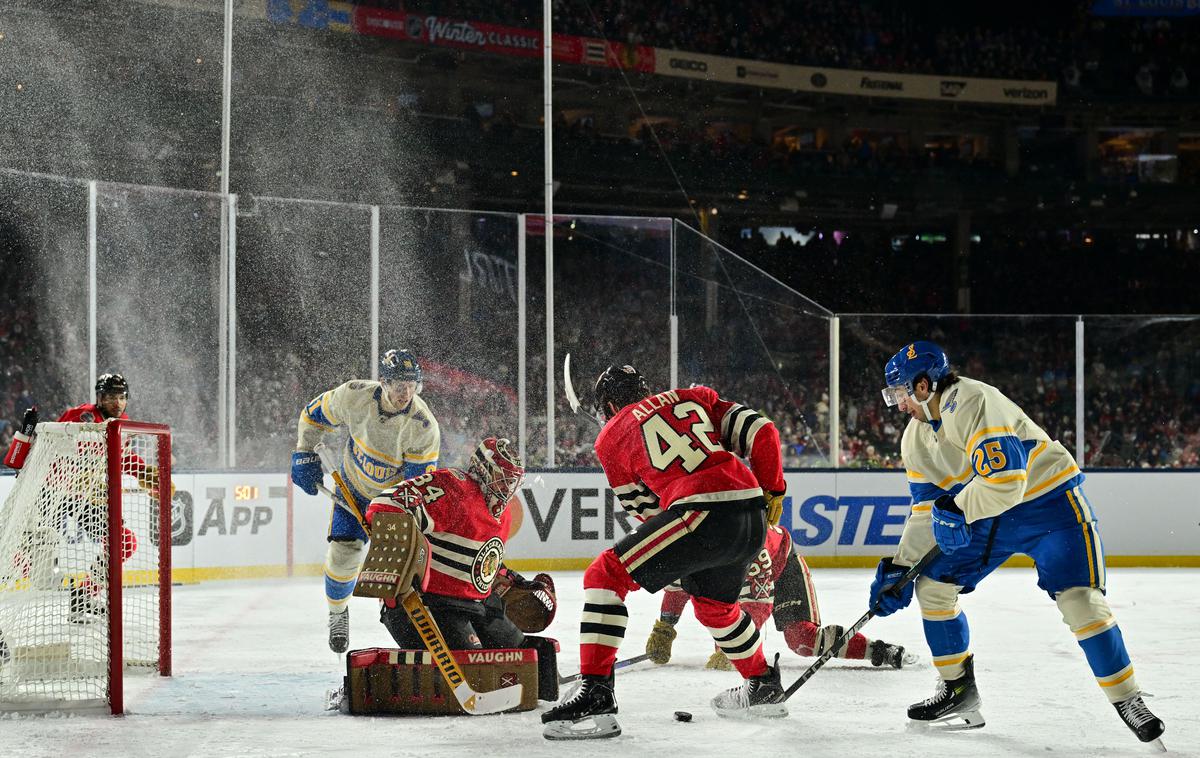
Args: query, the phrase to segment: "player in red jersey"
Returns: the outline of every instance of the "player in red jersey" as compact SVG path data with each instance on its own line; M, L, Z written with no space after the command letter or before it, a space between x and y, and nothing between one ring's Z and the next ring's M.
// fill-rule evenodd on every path
M96 402L82 404L69 409L58 418L59 422L99 423L112 419L128 420L126 412L129 396L128 381L120 373L105 373L98 378L95 386ZM103 569L107 556L107 549L101 539L102 547L98 556L84 577L78 580L72 579L70 590L70 620L75 623L86 623L100 618L106 612L102 595L104 590L90 579ZM123 470L134 475L145 489L153 493L157 492L157 470L133 451L127 450L123 455ZM108 505L103 502L79 502L75 516L81 527L90 534L103 533L105 529L97 519L103 519ZM122 564L136 552L138 545L135 533L122 524L121 547Z
M556 700L558 681L553 640L526 635L506 616L504 602L492 587L501 585L534 591L552 585L544 574L531 581L504 567L505 545L511 528L512 512L507 507L524 478L524 467L513 442L488 436L475 449L466 471L446 467L406 480L372 499L365 517L370 525L377 513L403 511L411 514L430 545L430 578L421 598L436 619L450 649L509 648L532 648L539 652L539 698ZM395 599L384 601L380 620L401 648L424 648L424 642L402 606Z
M737 603L746 568L763 547L767 526L767 504L762 485L779 494L784 490L778 431L768 419L746 406L720 399L713 389L696 387L652 394L643 376L629 365L608 367L596 381L595 408L607 420L595 443L596 454L621 505L644 523L594 560L585 573L580 658L582 684L577 694L541 716L549 739L609 737L620 733L613 715L617 712L612 671L627 622L626 593L641 588L655 593L678 579L692 596L695 614L743 677L743 684L715 696L711 704L719 716L786 716L778 668L767 664L756 625Z
M773 524L768 530L765 545L747 571L738 602L760 630L768 618L773 618L776 629L782 632L790 649L802 656L821 656L844 632L843 626L835 625L821 626L820 612L810 571L804 559L794 550L791 536L784 528ZM665 589L660 615L646 644L646 652L654 663L665 664L670 660L672 643L676 635L675 626L691 596L679 586L672 585ZM856 660L869 659L873 665L899 668L915 660L915 656L906 655L904 647L870 639L859 633L853 636L835 653L837 657ZM706 668L729 671L733 666L719 647L709 659Z
M58 422L101 422L111 419L128 419L126 412L129 394L127 380L119 373L106 373L99 377L95 386L96 398L94 403L85 403L69 409L58 418Z

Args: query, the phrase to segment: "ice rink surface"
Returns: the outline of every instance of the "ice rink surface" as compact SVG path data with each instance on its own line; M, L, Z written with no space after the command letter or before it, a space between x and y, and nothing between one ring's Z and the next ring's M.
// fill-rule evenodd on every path
M924 758L940 756L1106 756L1155 754L1132 736L1099 691L1074 640L1049 598L1037 589L1032 569L1008 569L997 572L961 604L970 619L986 728L950 734L925 734L906 728L905 706L933 694L934 678L915 605L893 617L871 621L864 632L920 653L920 664L897 672L835 659L789 700L790 717L778 721L745 723L717 719L707 704L716 691L739 683L736 674L703 670L712 642L688 611L681 622L671 663L659 668L646 661L617 674L622 737L566 744L542 739L539 711L483 717L355 717L324 711L324 691L339 684L345 665L325 646L325 602L319 579L219 582L175 588L174 677L128 676L126 716L8 717L0 718L0 756L156 756L525 756L637 755L710 756L877 756ZM1184 569L1114 569L1109 572L1109 594L1151 709L1165 721L1168 754L1200 757L1200 571ZM824 623L852 623L865 609L869 570L814 570ZM561 640L560 672L576 672L581 572L555 574L561 606L549 633ZM629 596L630 625L621 658L641 653L660 598L641 592ZM352 607L352 647L392 646L372 601L356 598ZM782 636L771 628L766 638L768 652L782 651L784 685L794 680L810 661L784 650ZM691 711L692 723L673 721L675 710Z

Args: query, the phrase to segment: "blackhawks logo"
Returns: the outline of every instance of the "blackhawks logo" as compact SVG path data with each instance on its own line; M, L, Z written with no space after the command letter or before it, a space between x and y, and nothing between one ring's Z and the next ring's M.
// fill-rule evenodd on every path
M473 584L477 591L483 594L488 592L497 573L504 556L504 543L497 537L493 537L483 544L478 551L472 564L471 571L471 577Z

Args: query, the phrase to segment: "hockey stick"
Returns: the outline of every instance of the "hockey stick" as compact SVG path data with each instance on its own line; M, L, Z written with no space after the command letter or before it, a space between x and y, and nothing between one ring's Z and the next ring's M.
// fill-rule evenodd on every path
M835 655L838 651L876 615L879 609L879 602L875 602L871 608L840 636L798 679L787 688L781 701L786 701ZM935 544L918 562L907 570L896 583L885 591L894 594L917 578L925 568L941 555L941 549Z
M564 360L563 370L564 380L564 392L569 405L573 413L578 414L581 412L581 404L575 391L571 377L570 364L570 353L566 353ZM599 417L583 409L583 415L595 422L599 426L603 428L604 424Z
M485 715L506 711L520 704L523 694L523 685L517 684L487 692L477 692L472 689L450 651L441 632L417 591L413 591L402 597L402 604L409 617L446 682L464 711L471 715Z
M341 502L322 482L317 485L318 490L329 496L337 505L355 517L363 531L369 535L369 529L364 516L359 510L350 490L334 465L326 456L327 449L322 442L314 450L320 459L323 471L331 475L337 488L345 502Z
M628 667L649 659L649 654L645 653L623 660L616 662L613 667L614 671L623 668ZM582 675L579 672L571 675L559 677L559 684L565 684L580 679Z

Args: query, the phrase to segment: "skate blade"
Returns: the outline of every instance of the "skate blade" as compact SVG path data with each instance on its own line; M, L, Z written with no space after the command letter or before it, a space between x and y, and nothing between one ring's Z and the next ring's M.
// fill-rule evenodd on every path
M548 740L577 740L614 738L620 735L622 731L620 726L612 714L602 714L577 721L564 720L548 722L545 726L543 732L544 738Z
M916 731L935 732L946 732L972 730L984 727L986 723L980 711L968 711L929 721L909 720L908 727Z
M1156 739L1146 744L1150 746L1157 752L1167 752L1167 749L1161 738L1156 738Z
M736 720L750 721L763 719L784 718L789 715L786 707L783 703L755 705L748 708L728 709L721 709L714 702L711 707L718 717Z

